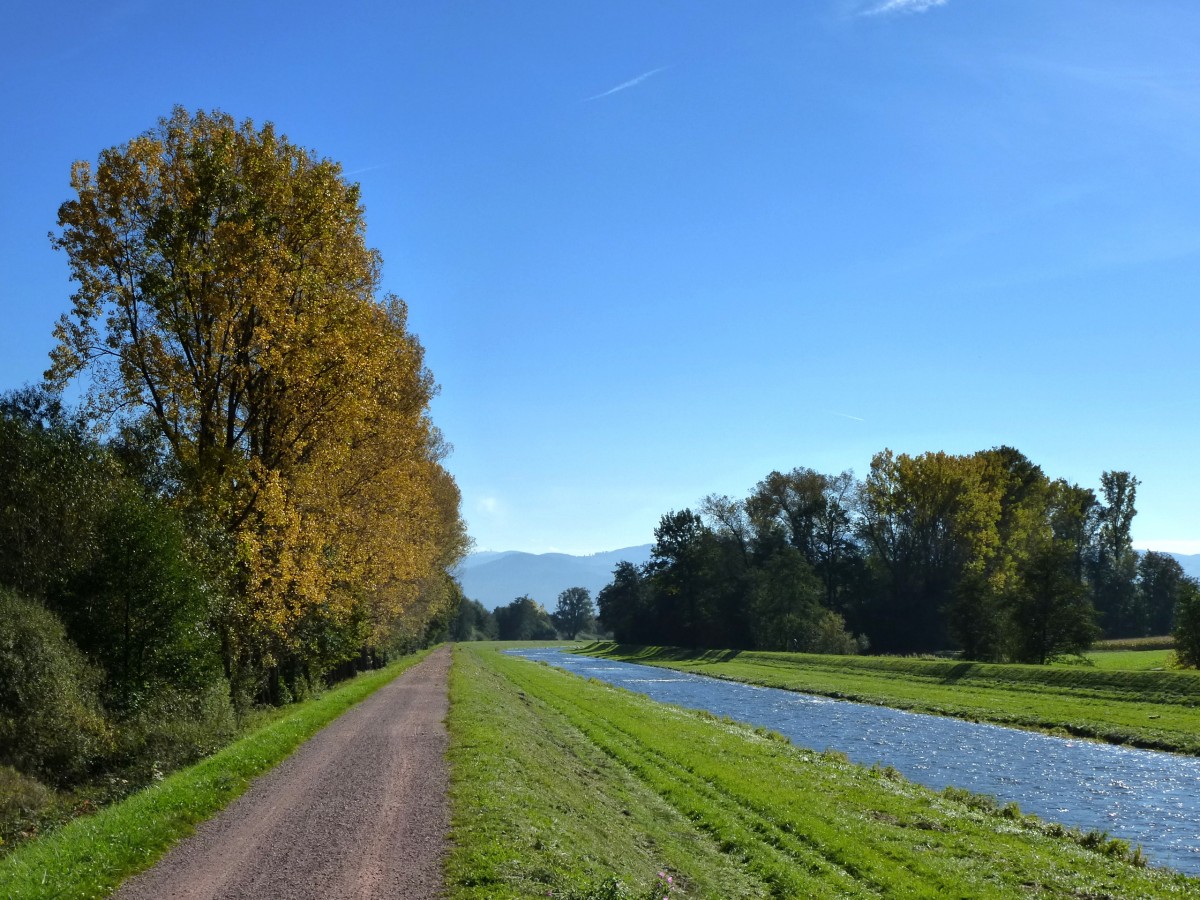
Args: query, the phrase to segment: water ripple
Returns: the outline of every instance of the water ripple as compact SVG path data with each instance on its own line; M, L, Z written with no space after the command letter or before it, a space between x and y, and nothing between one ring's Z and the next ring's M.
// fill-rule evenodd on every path
M1151 862L1200 876L1200 759L1050 736L997 726L818 697L684 673L665 674L658 668L582 657L552 649L508 651L630 689L664 702L705 710L778 731L798 745L818 750L837 748L857 763L892 765L912 781L937 789L951 785L995 796L1003 803L1016 801L1025 812L1087 830L1099 829L1142 846Z

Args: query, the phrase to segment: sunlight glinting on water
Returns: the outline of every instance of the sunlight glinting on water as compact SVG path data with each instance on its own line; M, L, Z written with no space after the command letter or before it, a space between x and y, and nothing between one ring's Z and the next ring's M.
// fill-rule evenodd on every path
M1200 876L1200 759L1046 735L956 719L912 713L638 665L579 656L552 648L509 652L642 693L654 700L707 711L778 731L798 745L816 750L837 749L858 763L891 765L915 782L937 789L952 785L996 797L1001 803L1016 802L1024 812L1085 830L1098 829L1142 846L1151 862Z

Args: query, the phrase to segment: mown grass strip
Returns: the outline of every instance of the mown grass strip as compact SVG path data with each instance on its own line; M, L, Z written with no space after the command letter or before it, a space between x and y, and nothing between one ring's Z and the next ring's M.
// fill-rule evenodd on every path
M973 897L986 898L1173 897L1196 896L1200 882L1171 871L1142 869L1117 856L1094 852L1014 808L1000 810L947 793L941 795L879 770L864 769L835 756L796 748L775 735L704 714L658 704L625 691L521 660L484 654L487 669L507 680L532 704L540 704L573 727L686 818L734 863L777 897ZM745 897L693 889L689 897Z
M24 845L0 862L0 897L10 900L33 898L99 898L108 896L123 880L153 865L168 849L247 790L253 779L275 766L321 728L425 657L429 651L423 651L375 672L363 674L313 699L294 706L287 714L193 766L172 775L153 786L91 816L73 821L55 832Z
M1200 755L1200 674L1174 671L1121 671L1075 667L1063 668L882 657L848 657L754 651L692 651L659 647L633 647L597 642L578 651L597 656L659 666L772 687L878 705L1063 734L1152 749Z
M761 898L770 895L766 887L718 849L711 839L541 699L521 689L490 664L503 658L476 645L459 645L451 675L450 749L453 845L447 866L447 886L452 900L509 900L582 890L614 875L631 888L643 888L655 882L659 871L671 872L688 897Z

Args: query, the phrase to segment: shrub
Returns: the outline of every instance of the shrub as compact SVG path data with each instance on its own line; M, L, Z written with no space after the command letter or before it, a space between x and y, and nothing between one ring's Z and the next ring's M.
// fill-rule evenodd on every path
M47 608L0 588L0 764L8 765L28 775L40 775L61 783L78 780L111 746L111 733L97 697L102 675L88 664L79 650L69 641L61 622Z
M116 761L128 779L137 785L149 783L164 774L192 763L220 749L236 736L237 724L228 683L223 679L217 679L195 693L165 687L143 700L136 712L120 722Z
M6 823L14 819L35 814L48 804L52 797L52 791L37 780L22 774L10 766L0 765L0 823Z
M16 843L31 832L36 830L43 815L54 808L55 794L42 783L19 772L11 767L0 765L0 853L8 849L9 845Z

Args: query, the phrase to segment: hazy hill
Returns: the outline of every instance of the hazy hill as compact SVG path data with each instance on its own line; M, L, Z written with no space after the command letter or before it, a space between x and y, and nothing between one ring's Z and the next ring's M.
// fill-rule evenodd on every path
M1164 555L1170 556L1179 562L1186 574L1194 578L1200 579L1200 554L1193 554L1189 555L1173 553L1168 553Z
M486 551L469 555L457 572L466 597L479 601L488 609L507 604L517 597L527 594L552 612L555 607L559 593L568 588L579 586L590 589L593 597L611 581L612 572L619 561L627 561L639 566L649 559L651 544L588 555L579 556L557 553L533 554L516 551L499 552Z

